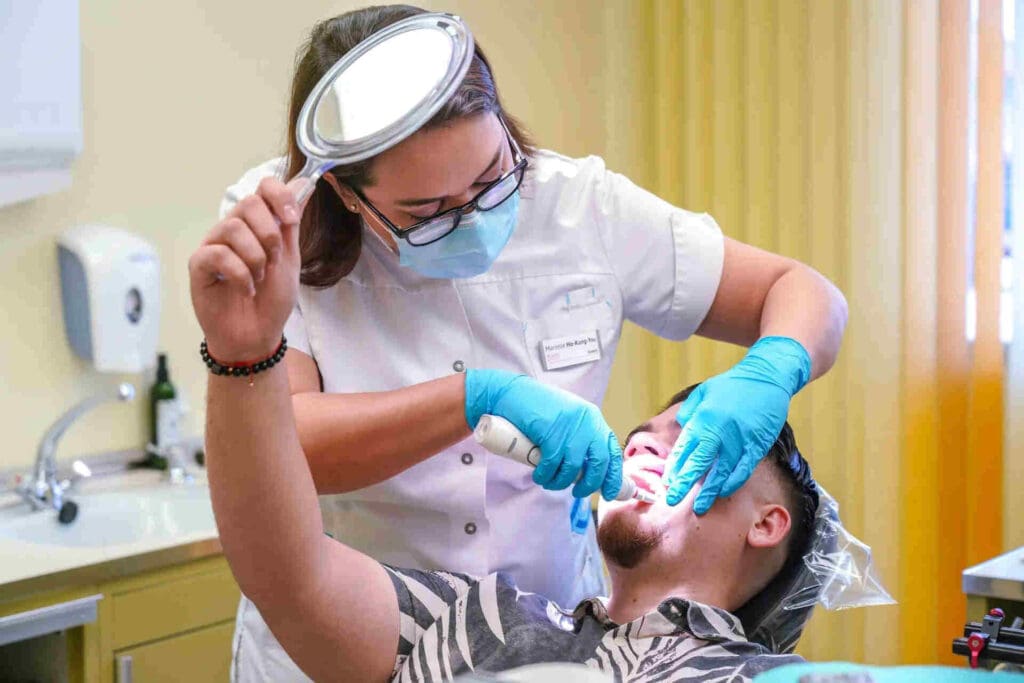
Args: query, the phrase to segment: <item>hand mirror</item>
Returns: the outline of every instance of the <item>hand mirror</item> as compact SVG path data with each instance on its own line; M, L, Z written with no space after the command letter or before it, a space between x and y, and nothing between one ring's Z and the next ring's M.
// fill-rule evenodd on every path
M326 72L308 96L296 122L297 144L308 160L297 176L310 179L296 198L300 204L310 194L319 178L331 168L371 158L397 144L418 130L447 102L462 82L474 54L473 38L465 24L456 16L440 13L426 13L403 19L375 33L354 47Z

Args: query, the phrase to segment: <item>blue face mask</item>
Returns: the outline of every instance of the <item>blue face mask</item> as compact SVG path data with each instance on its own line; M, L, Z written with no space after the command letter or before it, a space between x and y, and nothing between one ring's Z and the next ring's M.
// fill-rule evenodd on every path
M403 239L398 240L400 266L408 267L426 277L447 279L472 277L487 271L496 259L510 238L517 222L519 202L518 190L506 200L489 211L483 212L477 210L462 216L458 228L438 241L422 246L413 246Z

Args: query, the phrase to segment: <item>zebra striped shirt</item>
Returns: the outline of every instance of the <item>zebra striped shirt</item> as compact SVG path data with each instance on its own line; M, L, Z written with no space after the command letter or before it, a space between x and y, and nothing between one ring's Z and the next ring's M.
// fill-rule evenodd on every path
M387 568L397 594L400 611L400 637L392 680L404 683L446 681L470 672L496 672L544 662L576 662L609 674L614 680L629 683L688 681L748 681L767 669L804 661L795 655L775 655L761 645L747 641L738 618L724 610L680 598L665 599L656 610L622 626L611 621L601 598L586 599L571 613L539 595L520 591L506 574L492 574L480 580L457 573Z

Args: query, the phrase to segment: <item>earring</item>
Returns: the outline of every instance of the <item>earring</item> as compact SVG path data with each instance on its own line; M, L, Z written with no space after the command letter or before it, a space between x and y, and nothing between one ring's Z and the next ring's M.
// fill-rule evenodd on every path
M352 204L351 207L351 211L353 212L357 212L357 206L356 204Z

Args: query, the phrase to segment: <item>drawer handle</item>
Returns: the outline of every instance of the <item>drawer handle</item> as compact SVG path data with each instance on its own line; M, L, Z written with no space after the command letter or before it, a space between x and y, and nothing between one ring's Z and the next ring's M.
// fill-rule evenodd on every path
M96 622L97 616L97 603L103 596L99 594L87 597L15 614L0 618L0 646Z
M131 655L121 655L117 657L117 683L132 683L133 675L133 661Z

